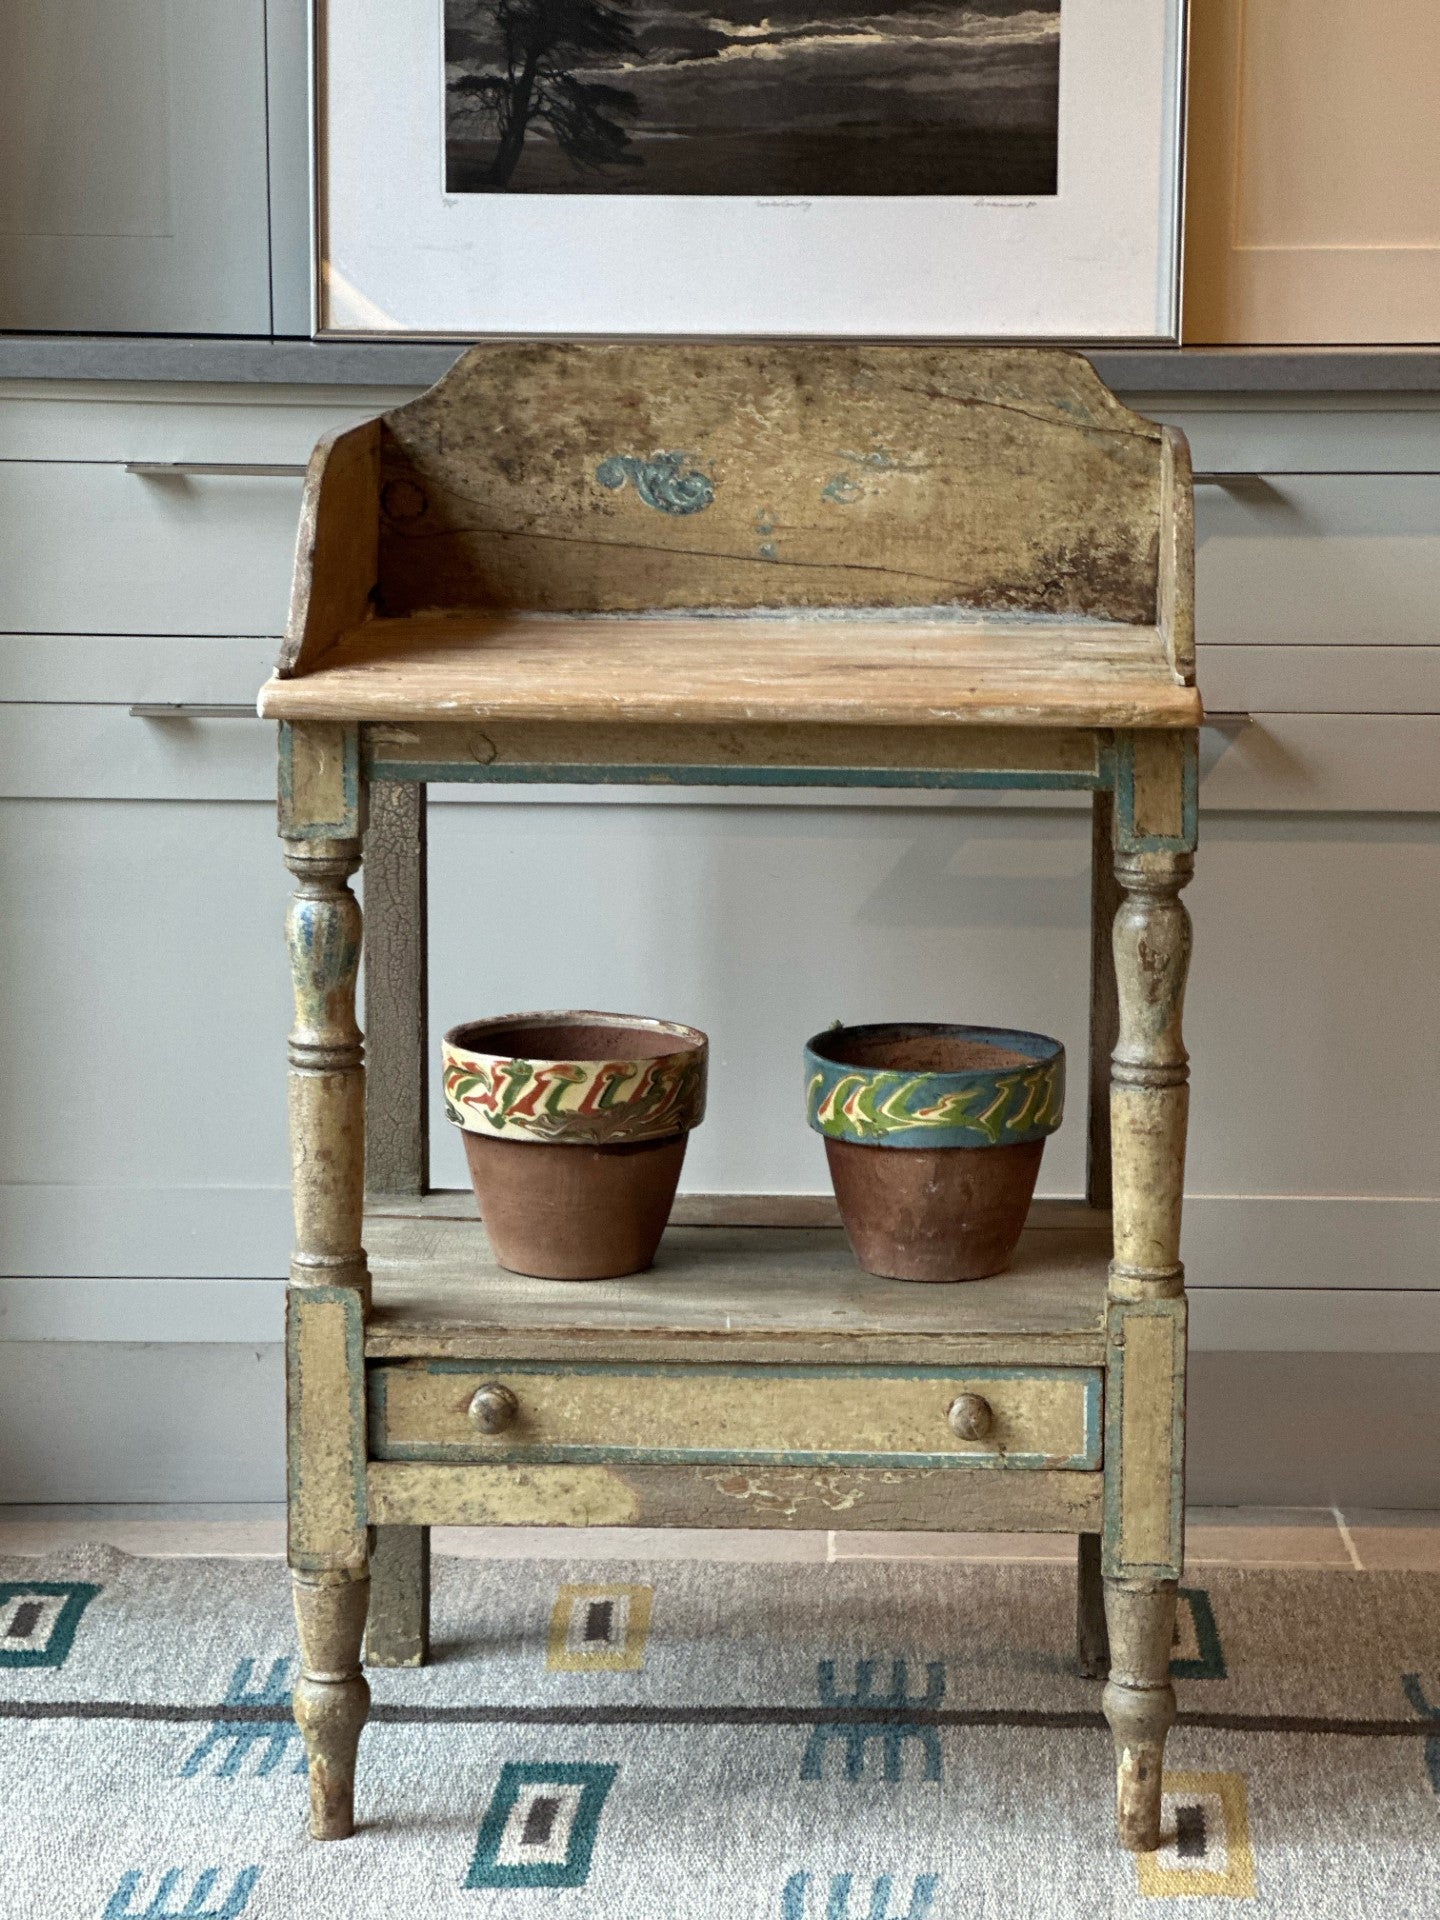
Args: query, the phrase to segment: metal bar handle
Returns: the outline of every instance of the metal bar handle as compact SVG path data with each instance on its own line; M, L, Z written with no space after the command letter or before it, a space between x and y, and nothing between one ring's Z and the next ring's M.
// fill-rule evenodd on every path
M1299 477L1342 478L1429 478L1440 477L1435 470L1413 469L1290 469L1277 467L1255 470L1211 470L1195 471L1192 476L1195 486L1230 486L1263 485L1270 481Z
M128 706L128 716L152 720L185 720L208 719L218 720L259 719L254 704L232 703L163 702L137 702Z
M269 477L303 477L308 469L305 463L278 463L235 461L166 461L132 460L124 463L126 473L153 478L205 476Z

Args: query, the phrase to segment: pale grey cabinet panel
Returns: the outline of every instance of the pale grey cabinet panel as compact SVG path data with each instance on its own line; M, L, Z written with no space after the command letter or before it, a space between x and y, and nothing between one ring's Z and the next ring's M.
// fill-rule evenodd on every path
M1181 404L1175 396L1128 396L1126 403L1146 416L1180 426L1188 438L1197 474L1276 475L1290 473L1394 474L1440 472L1440 405L1433 394L1382 397L1335 394L1241 399L1234 395L1190 396Z
M42 1344L0 1339L0 1481L7 1503L162 1503L283 1501L285 1397L282 1346L135 1344L48 1341Z
M268 807L273 829L277 730L259 719L140 718L121 705L0 702L0 798L20 800L95 801L252 801Z
M253 710L257 690L273 671L278 645L272 637L0 634L0 700L21 703L162 703L231 704ZM32 738L31 724L41 716L29 716L15 745ZM32 757L39 763L50 734L32 748ZM202 738L212 743L220 737L207 731Z
M1197 486L1197 634L1200 642L1313 646L1339 644L1397 646L1440 643L1436 587L1440 577L1440 408L1431 395L1387 405L1336 398L1263 404L1238 403L1232 398L1185 402L1158 396L1131 398L1138 410L1182 427L1189 439L1196 473L1216 477ZM1306 710L1303 692L1283 710Z
M1440 810L1440 646L1220 645L1200 646L1199 679L1211 720L1201 733L1201 804L1203 812L1364 812L1433 813Z
M300 477L230 474L162 477L132 473L122 465L69 462L0 461L0 629L15 632L279 636L285 625L302 486Z
M88 462L306 463L320 436L363 420L414 397L412 389L211 386L199 385L134 385L91 381L16 381L0 383L0 459Z
M389 395L364 391L340 401L296 390L257 399L225 389L205 390L192 402L153 390L97 398L96 389L70 386L56 393L29 386L0 390L0 631L21 634L209 635L279 636L286 621L305 465L319 437L384 408Z
M834 1020L933 1018L1041 1028L1062 1038L1074 1059L1068 1122L1045 1152L1042 1191L1073 1194L1083 1188L1083 1067L1087 1014L1088 816L1071 814L759 807L513 806L431 808L431 1013L435 1032L486 1012L537 1007L603 1007L692 1022L710 1032L712 1053L707 1121L691 1138L683 1179L689 1191L820 1191L828 1185L823 1146L804 1121L802 1043ZM443 1186L466 1184L463 1154L437 1097L432 1129L433 1179Z
M1241 712L1306 715L1440 715L1440 646L1256 645L1202 643L1198 649L1198 679L1210 715Z
M1198 638L1207 643L1416 645L1440 643L1440 478L1437 474L1275 474L1234 487L1197 489L1196 621Z
M266 130L265 0L8 0L0 22L0 327L21 330L268 334L271 326Z
M1434 1063L1440 1056L1440 997L1434 992L1435 956L1440 949L1440 817L1294 815L1262 818L1223 816L1204 819L1195 882L1187 894L1197 933L1186 1016L1193 1077L1192 1131L1186 1183L1190 1193L1389 1197L1440 1195L1440 1150L1435 1119ZM1372 1273L1352 1280L1354 1285L1381 1284Z
M1201 732L1201 814L1267 811L1429 813L1440 811L1440 717L1434 714L1254 712L1246 723L1218 716ZM1276 862L1288 858L1288 842L1283 825L1274 826Z
M19 1274L276 1275L285 1272L290 1238L284 1087L285 1038L291 1019L282 930L287 887L271 805L158 799L117 802L42 799L0 801L0 890L6 929L6 965L0 973L0 1030L5 1034L6 1072L0 1082L0 1271ZM121 712L113 724L139 727Z

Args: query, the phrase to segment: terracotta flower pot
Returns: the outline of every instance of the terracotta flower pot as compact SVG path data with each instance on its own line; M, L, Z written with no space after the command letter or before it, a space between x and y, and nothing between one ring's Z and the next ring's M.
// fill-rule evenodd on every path
M823 1138L843 1225L860 1266L879 1276L922 1281L975 1280L1003 1270L1012 1257L1028 1212L1046 1137L1061 1124L1064 1090L1064 1050L1056 1040L1028 1032L925 1023L897 1023L834 1028L811 1039L806 1048L808 1122Z
M650 1266L673 1204L689 1131L703 1119L708 1045L706 1035L688 1026L612 1014L581 1011L514 1015L456 1026L443 1037L444 1092L449 1119L461 1127L479 1209L499 1264L518 1273L556 1279L612 1279Z

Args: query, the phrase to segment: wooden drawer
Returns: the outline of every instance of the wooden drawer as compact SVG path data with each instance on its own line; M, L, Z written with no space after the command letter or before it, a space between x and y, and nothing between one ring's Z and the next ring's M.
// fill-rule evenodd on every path
M1095 1470L1101 1464L1101 1373L1093 1369L702 1367L506 1364L491 1370L463 1362L372 1366L369 1375L369 1451L378 1459L569 1463L831 1465ZM470 1422L469 1407L478 1387L491 1381L508 1388L518 1406L512 1424L499 1435L485 1436ZM962 1440L951 1431L946 1414L961 1394L982 1396L993 1412L993 1426L984 1439Z

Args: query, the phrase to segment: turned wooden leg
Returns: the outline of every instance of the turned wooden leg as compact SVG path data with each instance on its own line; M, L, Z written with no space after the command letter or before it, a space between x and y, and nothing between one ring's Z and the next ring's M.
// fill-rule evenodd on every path
M1077 1658L1080 1672L1087 1678L1104 1678L1109 1671L1110 1655L1105 1613L1101 1561L1101 1535L1083 1534L1078 1537L1077 1566Z
M296 1239L291 1265L292 1284L351 1288L368 1309L369 1277L361 1239L364 1196L364 1074L362 1038L354 1014L362 931L360 909L347 883L360 864L359 840L287 840L285 860L297 883L286 921L296 1016L289 1043L288 1098Z
M1169 1581L1142 1584L1107 1578L1104 1583L1111 1666L1102 1702L1115 1744L1117 1771L1117 1830L1122 1845L1133 1851L1152 1851L1159 1846L1163 1755L1166 1735L1176 1716L1175 1692L1169 1676L1176 1607L1176 1583Z
M328 725L281 728L281 823L287 863L297 882L286 924L296 1013L289 1047L289 1111L296 1238L287 1297L288 1547L302 1655L293 1708L306 1745L313 1835L318 1839L344 1838L353 1831L354 1760L370 1697L359 1663L369 1594L364 1393L364 1318L369 1298L369 1277L362 1242L364 1155L364 1073L362 1041L355 1015L362 918L347 881L359 864L363 809L355 730Z
M1190 920L1179 897L1193 867L1195 738L1186 734L1121 737L1118 741L1114 871L1122 894L1113 925L1118 1031L1111 1067L1111 1152L1114 1255L1110 1268L1105 1397L1106 1507L1102 1554L1111 1667L1103 1702L1116 1744L1118 1837L1128 1849L1151 1850L1158 1844L1164 1740L1176 1712L1169 1671L1182 1548L1186 1311L1179 1251L1188 1096L1182 1013L1191 942Z
M309 1771L310 1832L318 1840L342 1839L352 1835L356 1754L369 1707L369 1688L359 1665L370 1584L365 1574L313 1574L297 1572L293 1576L294 1601L301 1651L301 1672L293 1694L294 1715L304 1739Z
M364 1657L369 1665L388 1667L422 1666L429 1658L430 1564L430 1530L427 1526L378 1526L371 1561L371 1596Z

